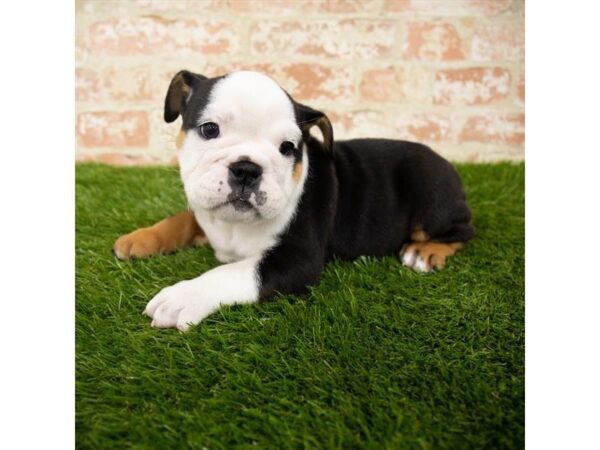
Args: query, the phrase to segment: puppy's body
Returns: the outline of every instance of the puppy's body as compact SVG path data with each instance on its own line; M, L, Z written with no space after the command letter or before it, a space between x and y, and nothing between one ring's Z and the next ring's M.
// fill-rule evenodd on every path
M427 147L413 142L377 139L357 139L335 143L333 154L325 154L320 147L320 143L313 140L307 142L310 169L296 216L275 247L269 250L259 267L261 283L261 297L268 297L285 287L284 293L295 293L317 283L325 263L335 256L342 259L353 259L361 255L380 256L398 254L402 247L411 241L411 234L421 231L424 239L444 243L466 242L474 233L469 223L470 212L466 204L459 177L451 165ZM288 266L294 268L285 286L268 283L272 277L286 271Z
M270 298L277 293L297 294L318 283L324 265L332 258L352 259L360 255L380 256L400 253L404 264L418 271L429 271L443 266L447 258L473 236L470 217L458 175L450 164L427 147L412 142L377 139L362 139L334 142L331 125L324 114L296 102L268 77L250 72L241 72L213 79L181 71L172 81L165 103L165 119L170 122L183 115L179 157L181 175L192 214L183 214L122 237L115 244L115 253L122 258L147 255L204 241L204 235L215 251L216 257L225 264L198 277L164 289L146 306L146 313L153 318L153 326L187 329L190 323L197 323L223 304L249 303ZM312 125L320 128L325 141L317 140L308 133Z

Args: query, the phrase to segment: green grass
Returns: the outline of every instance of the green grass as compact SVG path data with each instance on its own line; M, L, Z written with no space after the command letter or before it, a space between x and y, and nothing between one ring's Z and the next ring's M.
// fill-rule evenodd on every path
M353 262L335 262L327 266L320 285L307 296L281 298L265 304L224 308L184 335L174 330L153 329L142 312L147 301L163 287L196 276L218 264L209 248L188 249L172 255L130 262L117 261L110 252L114 240L121 234L150 224L186 207L178 172L171 168L113 168L97 165L79 165L76 170L76 435L77 448L144 449L219 448L382 448L481 449L522 448L524 444L524 165L459 165L473 214L477 237L438 274L417 274L401 266L394 256L381 259L363 257Z

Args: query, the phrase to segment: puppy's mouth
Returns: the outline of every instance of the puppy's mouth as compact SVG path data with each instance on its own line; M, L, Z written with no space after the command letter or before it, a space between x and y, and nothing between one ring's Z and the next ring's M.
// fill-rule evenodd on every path
M231 204L234 208L236 210L241 212L245 212L255 208L250 202L249 200L244 200L244 199L240 197L233 199L229 200L226 204Z
M213 211L224 207L230 205L235 209L241 211L247 211L255 208L250 201L239 198L234 199L229 199L214 206L209 209Z
M253 210L258 215L260 215L256 207L250 200L250 196L245 193L230 193L225 201L218 204L211 208L212 211L231 205L236 211L241 212L247 212Z

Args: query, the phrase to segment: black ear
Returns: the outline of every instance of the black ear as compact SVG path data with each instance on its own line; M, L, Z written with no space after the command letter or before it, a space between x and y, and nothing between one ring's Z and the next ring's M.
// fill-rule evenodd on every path
M327 116L322 112L313 109L305 105L295 102L296 114L298 123L305 137L309 134L309 129L316 125L320 130L323 136L323 145L326 151L331 151L333 148L333 131L331 123Z
M182 70L175 75L171 81L165 100L164 115L164 119L168 124L176 120L180 114L183 114L186 105L194 89L194 87L198 81L208 79L201 75L190 72L186 70Z

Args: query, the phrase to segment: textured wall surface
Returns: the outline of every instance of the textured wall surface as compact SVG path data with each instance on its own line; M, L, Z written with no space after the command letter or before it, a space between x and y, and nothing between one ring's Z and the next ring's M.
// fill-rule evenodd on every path
M175 138L181 121L166 125L161 117L164 98L171 76L183 67L211 77L239 69L261 70L275 79L296 99L326 112L332 121L336 138L387 137L422 141L453 161L524 160L524 0L156 0L77 0L76 5L76 118L77 160L126 165L175 163Z

